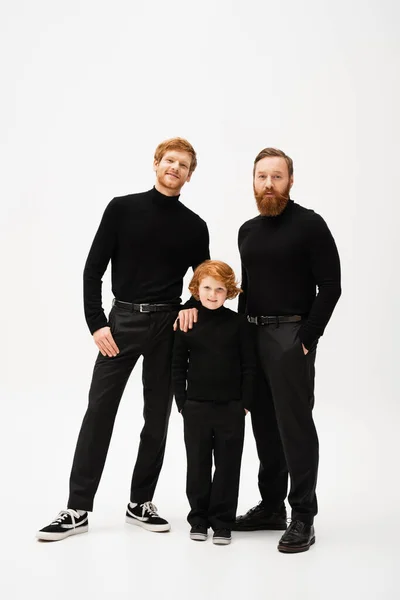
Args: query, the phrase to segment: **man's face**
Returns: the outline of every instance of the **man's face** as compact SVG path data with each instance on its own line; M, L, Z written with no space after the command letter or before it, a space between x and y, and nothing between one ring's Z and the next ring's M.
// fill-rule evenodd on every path
M277 216L282 212L288 203L290 190L293 184L293 176L289 176L288 165L283 157L266 157L257 162L255 169L253 185L254 193L258 209L262 216Z
M154 161L154 170L156 174L156 189L167 196L174 196L179 194L181 189L186 182L190 181L189 171L192 159L191 154L185 151L171 150L164 154L160 162Z
M225 285L221 282L212 277L208 276L201 280L199 287L199 296L201 304L205 307L209 309L214 310L218 308L223 305L226 299L227 295L227 289Z

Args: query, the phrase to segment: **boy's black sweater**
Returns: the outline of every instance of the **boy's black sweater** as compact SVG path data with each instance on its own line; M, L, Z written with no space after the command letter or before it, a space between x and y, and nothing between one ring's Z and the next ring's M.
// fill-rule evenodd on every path
M200 305L197 323L186 333L179 330L175 333L175 337L172 366L172 376L175 397L179 411L182 409L187 399L220 403L232 400L241 401L244 408L250 409L253 397L256 365L253 330L244 315L240 315L223 306L215 310L210 310Z
M107 207L91 247L84 270L84 302L86 319L91 333L108 324L102 306L101 295L102 277L110 260L112 265L112 292L118 300L137 303L163 303L180 304L184 277L189 267L195 268L203 261L209 259L209 237L206 223L196 214L181 203L178 196L173 197L165 196L154 188L147 192L114 198Z

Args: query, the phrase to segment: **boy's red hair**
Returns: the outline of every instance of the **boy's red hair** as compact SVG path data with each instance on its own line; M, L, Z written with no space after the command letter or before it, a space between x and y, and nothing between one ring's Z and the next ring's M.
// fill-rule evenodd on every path
M221 261L215 260L206 260L195 269L192 279L189 285L189 289L194 298L199 299L199 287L202 280L209 276L221 282L227 289L227 299L232 299L242 292L241 288L238 285L233 269L227 264Z

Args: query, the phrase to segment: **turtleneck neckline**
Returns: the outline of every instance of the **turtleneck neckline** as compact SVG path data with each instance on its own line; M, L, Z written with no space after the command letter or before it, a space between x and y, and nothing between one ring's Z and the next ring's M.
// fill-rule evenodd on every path
M158 191L154 186L151 191L152 200L155 204L159 206L166 207L176 206L179 199L180 195L174 196L168 196Z
M203 317L208 317L213 318L219 316L226 311L226 307L223 305L216 309L210 309L200 304L199 309L198 307L199 313L199 314L205 316Z

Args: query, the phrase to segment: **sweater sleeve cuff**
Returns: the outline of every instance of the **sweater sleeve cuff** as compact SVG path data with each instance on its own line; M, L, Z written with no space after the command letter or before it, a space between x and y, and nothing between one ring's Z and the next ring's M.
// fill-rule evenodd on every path
M317 334L307 329L306 324L302 326L301 326L298 332L299 339L307 350L310 350L313 345L317 342L320 336Z
M98 317L94 320L87 321L88 326L91 334L93 335L94 332L104 327L109 326L108 322L104 314L104 313Z
M201 307L201 303L198 299L197 301L192 295L185 303L186 304L181 305L180 310L190 309L191 308L195 308L199 309L200 305Z

